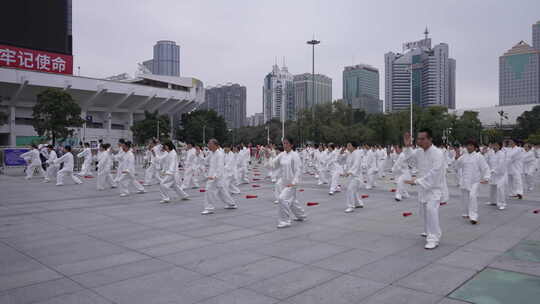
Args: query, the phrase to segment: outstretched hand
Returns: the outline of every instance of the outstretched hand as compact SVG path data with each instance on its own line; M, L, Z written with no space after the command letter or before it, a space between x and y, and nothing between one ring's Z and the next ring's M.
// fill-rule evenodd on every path
M410 133L409 132L405 132L403 136L404 145L407 147L413 146L412 145L412 138Z

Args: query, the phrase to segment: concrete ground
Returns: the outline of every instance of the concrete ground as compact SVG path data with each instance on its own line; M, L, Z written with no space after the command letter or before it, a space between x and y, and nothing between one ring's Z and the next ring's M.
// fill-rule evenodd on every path
M486 200L486 188L481 189L479 225L473 226L462 218L458 192L450 178L452 198L440 211L443 235L440 247L431 251L425 250L416 200L412 198L398 203L394 201L391 180L378 181L378 188L367 192L366 207L345 215L345 193L329 196L327 187L317 186L313 177L306 174L297 198L302 202L319 202L318 206L306 207L309 220L282 230L277 230L277 207L273 203L273 185L267 181L254 181L262 187L241 186L242 195L237 196L239 210L218 209L215 215L202 216L203 194L196 189L190 190L191 200L159 205L158 186L147 187L148 193L121 198L117 190L95 191L95 179L86 179L84 184L55 187L54 183L42 184L40 178L25 182L19 169L10 169L7 175L0 175L0 303L127 303L246 303L250 304L277 303L332 303L415 303L464 303L448 295L487 268L524 273L540 278L540 263L515 260L504 254L523 240L540 241L540 215L532 212L540 207L540 190L527 194L523 200L509 200L508 209L502 212L483 204ZM404 217L402 212L412 212L412 216ZM259 196L246 200L246 194Z

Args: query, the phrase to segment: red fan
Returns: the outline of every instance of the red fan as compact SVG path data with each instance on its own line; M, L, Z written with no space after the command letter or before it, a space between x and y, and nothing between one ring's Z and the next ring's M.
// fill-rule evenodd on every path
M206 192L206 190L204 189L200 189L199 192Z
M310 206L315 206L320 204L317 202L307 202L307 204L305 205Z
M370 196L366 194L365 194L361 195L361 197L362 199L367 198Z
M246 199L257 198L257 195L246 195Z
M414 213L410 212L404 212L403 215L403 217L407 217L412 215Z

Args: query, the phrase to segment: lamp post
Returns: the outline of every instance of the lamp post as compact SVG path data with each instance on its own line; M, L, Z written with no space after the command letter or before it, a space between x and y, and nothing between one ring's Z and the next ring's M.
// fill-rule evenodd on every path
M205 135L205 130L206 126L204 123L203 128L203 146L204 146L206 142Z
M314 58L315 54L315 46L319 44L320 44L321 41L315 40L314 38L306 43L312 46L312 106L312 119L314 119L314 115L315 97L315 77L314 79L315 73L314 68L315 60Z
M269 124L265 127L267 131L267 145L271 144L270 143L270 129Z
M410 74L410 132L411 138L414 138L413 133L413 69L412 62L410 67L408 67L408 70Z

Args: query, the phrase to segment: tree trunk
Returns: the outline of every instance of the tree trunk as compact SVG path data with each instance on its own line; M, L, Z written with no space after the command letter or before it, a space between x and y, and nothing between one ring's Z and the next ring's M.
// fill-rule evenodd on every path
M52 145L55 146L56 138L56 136L54 132L52 132Z

